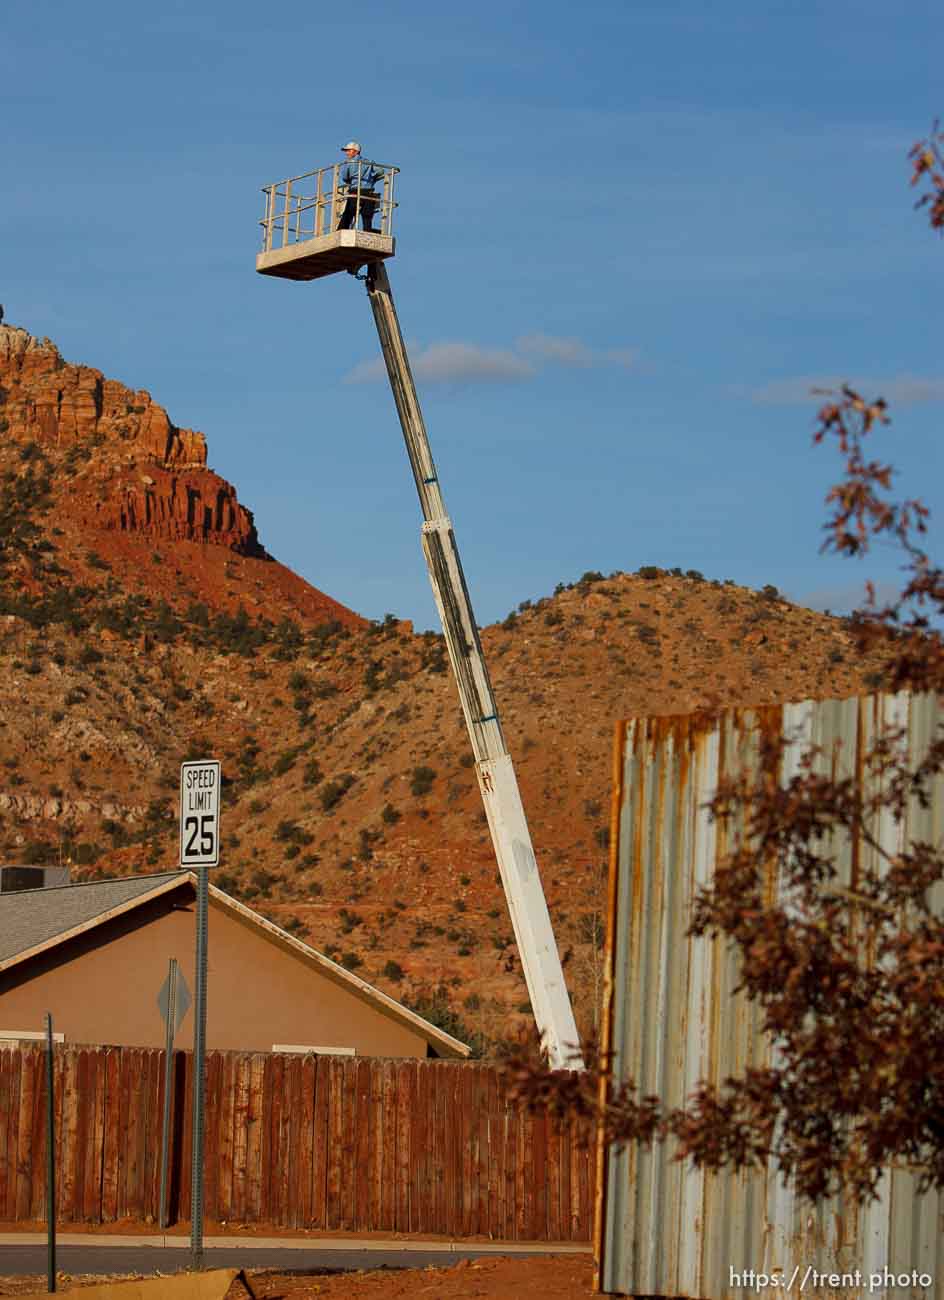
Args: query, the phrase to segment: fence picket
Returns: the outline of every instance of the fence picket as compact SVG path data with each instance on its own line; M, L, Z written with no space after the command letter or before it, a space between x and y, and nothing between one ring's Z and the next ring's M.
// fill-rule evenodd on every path
M28 1217L34 1220L45 1219L46 1209L47 1097L47 1088L45 1050L40 1053L37 1075L34 1088L33 1113L31 1117L31 1126L33 1157L29 1201L27 1211Z
M341 1225L341 1191L343 1174L342 1119L343 1064L340 1058L330 1056L327 1060L328 1098L327 1188L326 1195L326 1228L335 1229Z
M355 1132L356 1094L356 1072L358 1061L354 1058L342 1058L341 1094L343 1171L340 1190L341 1208L340 1227L351 1232L354 1228L354 1210L356 1187L356 1155Z
M414 1096L411 1103L410 1153L411 1184L410 1197L410 1231L421 1231L421 1225L430 1223L431 1190L430 1163L430 1146L432 1138L429 1125L429 1069L419 1066L417 1073Z
M282 1102L282 1058L257 1054L252 1059L249 1100L250 1119L248 1151L250 1195L247 1202L246 1216L276 1222L276 1211L279 1152L279 1121Z
M381 1226L384 1230L393 1231L395 1223L395 1182L397 1131L396 1098L396 1083L393 1060L384 1060L381 1065L384 1130L382 1161Z
M71 1048L65 1055L62 1094L62 1112L60 1129L61 1141L64 1147L62 1162L62 1176L59 1217L65 1221L73 1221L75 1217L75 1196L78 1153L77 1099L79 1052Z
M314 1133L316 1058L312 1055L306 1055L301 1063L301 1080L300 1131L298 1141L298 1193L299 1201L297 1226L304 1228L311 1226L313 1217Z
M220 1092L217 1102L219 1118L219 1133L216 1216L220 1222L228 1223L232 1216L234 1153L235 1066L236 1062L235 1053L219 1053L222 1064L220 1075Z
M207 1056L206 1068L205 1147L204 1203L206 1217L210 1220L219 1219L220 1131L220 1083L223 1061L222 1053L212 1053Z
M7 1193L9 1170L8 1155L10 1138L14 1131L11 1101L12 1079L21 1069L21 1054L12 1049L2 1048L0 1052L0 1216L8 1219L7 1206Z
M355 1181L356 1191L354 1213L355 1229L360 1232L368 1229L370 1222L371 1181L370 1176L370 1144L373 1137L371 1130L371 1120L372 1116L369 1060L361 1057L356 1064Z
M283 1226L297 1228L301 1223L301 1203L303 1195L299 1171L303 1162L300 1152L303 1128L301 1079L303 1058L295 1055L287 1061L285 1070L287 1106L284 1112L286 1151L284 1159L284 1173L283 1206L281 1222Z
M383 1071L372 1064L370 1071L370 1096L371 1126L369 1223L380 1227L383 1221L383 1154L388 1139L386 1127L384 1123L383 1096Z
M33 1146L32 1135L34 1095L36 1084L36 1066L38 1054L33 1048L23 1054L21 1083L18 1109L17 1132L16 1181L13 1199L14 1219L23 1220L29 1219L33 1162Z
M121 1054L119 1050L108 1049L106 1059L103 1117L102 1185L100 1217L102 1221L114 1221L118 1216L118 1178L120 1137L121 1133L119 1113L120 1100Z
M409 1193L410 1189L410 1163L411 1157L409 1127L410 1106L412 1102L415 1067L413 1063L400 1061L396 1066L396 1090L397 1140L395 1182L395 1231L407 1233L410 1229Z
M312 1203L311 1226L320 1229L327 1228L328 1164L329 1132L330 1065L328 1057L319 1057L315 1065L313 1134L312 1139Z

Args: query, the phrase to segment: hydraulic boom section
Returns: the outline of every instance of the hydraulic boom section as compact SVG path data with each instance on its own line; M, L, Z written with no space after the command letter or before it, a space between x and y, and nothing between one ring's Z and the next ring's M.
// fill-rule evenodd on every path
M582 1068L577 1031L512 762L506 746L450 519L447 515L385 267L379 260L365 268L367 289L423 512L422 545L473 750L480 788L536 1022L552 1068Z

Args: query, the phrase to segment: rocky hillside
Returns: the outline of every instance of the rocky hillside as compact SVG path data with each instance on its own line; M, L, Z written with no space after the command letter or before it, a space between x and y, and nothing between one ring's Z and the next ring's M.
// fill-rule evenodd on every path
M0 843L5 861L71 861L76 875L160 870L176 865L176 793L180 760L213 754L224 762L224 847L216 882L394 994L412 1000L453 1029L494 1043L528 1024L526 997L442 639L394 619L371 625L268 557L235 490L208 469L204 437L173 425L163 407L86 367L67 365L49 341L0 326ZM770 586L759 593L698 575L644 568L635 573L587 574L483 630L483 640L580 1020L592 1027L599 999L601 929L613 722L630 714L682 712L709 705L845 695L868 688L877 665L856 662L845 623L788 603Z

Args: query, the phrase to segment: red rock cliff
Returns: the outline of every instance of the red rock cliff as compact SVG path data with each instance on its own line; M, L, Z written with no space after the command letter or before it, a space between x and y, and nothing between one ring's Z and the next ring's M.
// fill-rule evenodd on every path
M78 520L90 526L168 539L213 543L245 555L265 557L250 511L239 503L234 488L208 468L205 435L173 425L164 409L145 390L134 392L95 369L66 363L51 340L36 338L23 329L0 325L0 383L3 400L0 430L6 438L65 451L63 471L75 476L73 496Z

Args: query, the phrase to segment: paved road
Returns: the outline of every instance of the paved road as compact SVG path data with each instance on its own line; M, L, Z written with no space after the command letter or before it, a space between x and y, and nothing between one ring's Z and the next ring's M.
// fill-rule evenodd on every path
M252 1248L236 1245L205 1249L205 1267L277 1268L281 1270L323 1273L362 1269L448 1267L463 1258L478 1258L496 1251L478 1251L473 1247L451 1251L329 1249L282 1249L275 1247ZM57 1270L71 1274L170 1273L187 1267L190 1261L189 1249L148 1246L97 1246L78 1245L57 1247ZM0 1276L46 1274L46 1247L44 1243L35 1245L0 1245Z

